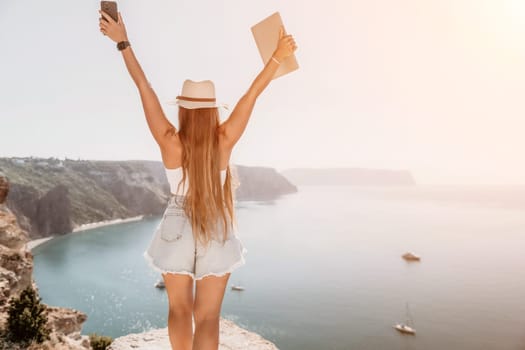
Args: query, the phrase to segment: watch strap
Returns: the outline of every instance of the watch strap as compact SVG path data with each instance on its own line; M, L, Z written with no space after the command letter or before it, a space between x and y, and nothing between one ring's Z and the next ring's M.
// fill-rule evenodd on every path
M129 41L125 40L127 41L121 41L117 43L117 48L118 50L122 50L129 46L130 46L130 45Z

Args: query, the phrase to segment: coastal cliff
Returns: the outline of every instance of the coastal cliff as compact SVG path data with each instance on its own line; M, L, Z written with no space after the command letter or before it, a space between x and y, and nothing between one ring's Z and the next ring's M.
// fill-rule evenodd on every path
M237 165L236 166L239 178L240 186L237 190L236 195L237 200L269 200L274 199L281 195L293 193L298 191L297 187L274 169L270 167L252 167Z
M140 216L152 216L161 215L165 208L170 193L165 171L162 162L156 161L99 161L25 157L27 158L0 158L0 168L10 181L10 195L6 204L16 216L21 227L28 232L31 239L35 239L68 233L86 224L97 222L129 218ZM240 185L235 192L237 201L248 200L274 199L285 194L297 192L297 188L272 168L231 165L236 168L240 181Z
M25 245L29 239L27 232L20 228L14 215L4 203L9 191L9 185L6 178L0 174L0 329L5 329L7 320L7 310L10 299L18 296L26 287L32 287L38 294L38 289L32 277L33 267L33 256ZM82 323L88 318L86 314L74 309L51 306L47 306L48 314L48 324L51 328L50 339L40 346L39 349L68 349L75 350L90 349L89 337L81 334Z

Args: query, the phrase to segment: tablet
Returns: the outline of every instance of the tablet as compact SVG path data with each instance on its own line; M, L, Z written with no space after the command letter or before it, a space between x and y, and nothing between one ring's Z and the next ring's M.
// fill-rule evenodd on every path
M276 12L251 27L251 30L255 40L258 49L264 64L266 64L271 57L278 45L280 27L283 23L279 12ZM274 75L272 79L276 78L298 69L299 67L294 53L283 60ZM285 30L285 36L286 34L286 28Z

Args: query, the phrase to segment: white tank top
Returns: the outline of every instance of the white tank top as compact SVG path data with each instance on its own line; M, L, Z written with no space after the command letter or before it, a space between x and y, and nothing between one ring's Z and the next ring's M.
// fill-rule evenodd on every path
M165 167L166 174L170 188L171 193L174 194L185 195L187 191L186 181L188 180L188 178L182 183L179 189L179 193L176 192L178 184L182 178L182 165L177 168L171 169ZM224 185L226 177L226 169L221 169L220 173L222 185Z

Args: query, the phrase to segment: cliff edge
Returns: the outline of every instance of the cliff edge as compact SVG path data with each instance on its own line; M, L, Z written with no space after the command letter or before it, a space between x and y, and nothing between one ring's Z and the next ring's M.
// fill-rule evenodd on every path
M263 338L259 335L237 326L234 322L221 318L220 323L219 350L244 350L248 349L255 350L278 350L275 344ZM113 342L107 350L170 350L171 348L168 337L167 328L162 328L140 333L131 334L117 338Z

